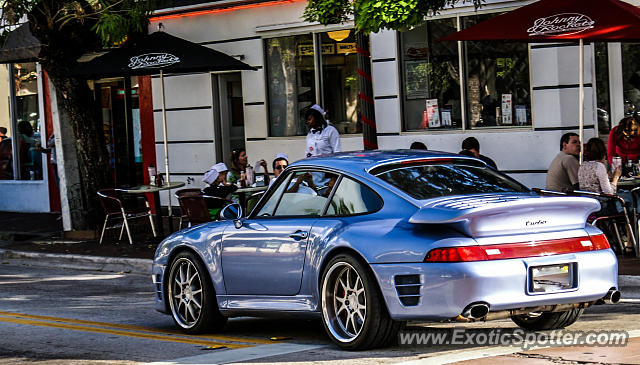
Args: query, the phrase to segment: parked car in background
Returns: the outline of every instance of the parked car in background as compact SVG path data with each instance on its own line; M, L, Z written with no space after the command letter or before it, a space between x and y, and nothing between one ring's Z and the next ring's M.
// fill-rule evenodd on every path
M430 151L401 150L349 152L306 159L291 164L247 215L236 205L227 206L222 213L227 220L208 223L180 231L166 238L157 249L153 266L157 310L170 314L178 326L187 333L221 330L228 317L298 313L321 317L329 337L343 349L354 350L382 346L394 340L401 325L408 320L480 320L509 317L524 329L539 330L565 327L576 321L586 307L605 301L617 302L617 260L601 230L585 223L587 216L601 207L596 200L580 197L541 197L509 177L488 167L482 161L464 156Z

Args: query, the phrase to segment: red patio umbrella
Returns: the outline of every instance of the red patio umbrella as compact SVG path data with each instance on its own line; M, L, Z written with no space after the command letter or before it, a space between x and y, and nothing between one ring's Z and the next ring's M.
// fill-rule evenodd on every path
M578 41L580 50L579 71L579 137L583 140L584 106L583 74L584 64L583 40L609 42L632 41L640 41L640 8L619 0L540 0L455 33L443 38L437 41L462 40L478 41L495 40L515 41L531 43L544 42Z

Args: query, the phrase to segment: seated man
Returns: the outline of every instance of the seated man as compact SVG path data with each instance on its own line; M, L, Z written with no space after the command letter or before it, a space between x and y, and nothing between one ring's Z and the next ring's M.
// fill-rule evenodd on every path
M581 146L579 138L576 133L569 132L564 134L561 138L560 145L560 151L553 160L547 172L546 185L546 189L549 190L564 192L578 188L578 176L579 162L578 158Z
M495 162L490 158L481 154L480 153L480 145L478 140L474 137L469 137L464 139L462 143L462 151L459 153L461 154L477 158L484 162L493 169L497 170L497 166Z

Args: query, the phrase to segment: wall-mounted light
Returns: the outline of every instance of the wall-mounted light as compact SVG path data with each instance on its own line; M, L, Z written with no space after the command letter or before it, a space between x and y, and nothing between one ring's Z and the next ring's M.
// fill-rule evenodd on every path
M339 42L347 38L350 34L350 30L346 29L348 30L344 30L332 31L328 32L328 37L337 42Z

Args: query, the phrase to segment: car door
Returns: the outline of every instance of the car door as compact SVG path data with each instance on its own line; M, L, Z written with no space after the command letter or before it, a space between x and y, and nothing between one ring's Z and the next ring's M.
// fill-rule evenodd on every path
M296 295L300 289L308 237L312 226L327 205L329 194L338 175L326 172L307 170L297 170L290 173L256 211L254 215L243 221L242 227L238 228L231 226L225 230L223 237L221 259L226 289L228 295Z

